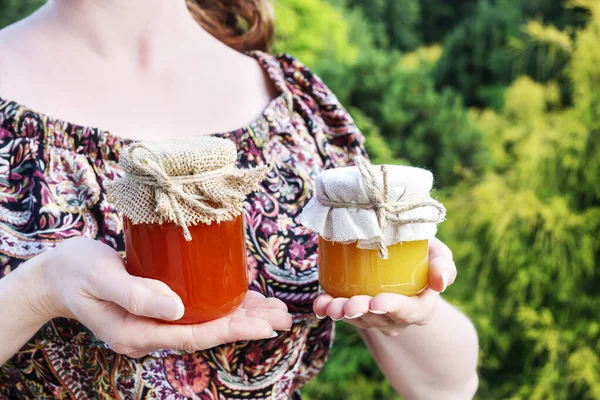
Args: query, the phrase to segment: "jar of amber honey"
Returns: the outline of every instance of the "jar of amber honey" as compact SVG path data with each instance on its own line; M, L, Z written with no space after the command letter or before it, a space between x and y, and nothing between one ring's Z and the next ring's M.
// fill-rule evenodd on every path
M428 240L434 237L437 231L437 224L445 219L445 209L440 203L430 197L433 181L433 175L427 170L403 166L374 166L362 158L357 158L356 166L326 170L316 178L316 194L303 210L300 220L305 226L319 234L319 250L320 264L319 281L325 292L335 297L351 297L357 295L375 296L384 292L413 296L426 289L428 280Z
M233 311L241 304L248 289L244 222L242 214L245 196L256 189L266 174L266 166L250 170L240 170L235 167L237 151L232 141L211 137L201 137L196 139L161 142L144 142L136 143L124 149L119 162L125 173L123 177L108 186L109 199L124 216L124 231L128 273L133 275L162 281L180 296L186 309L183 317L173 323L184 324L196 324L219 318Z

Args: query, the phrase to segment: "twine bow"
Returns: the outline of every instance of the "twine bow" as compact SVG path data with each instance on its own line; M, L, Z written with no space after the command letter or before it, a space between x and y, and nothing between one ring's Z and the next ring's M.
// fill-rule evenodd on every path
M431 199L416 201L404 201L402 200L406 192L406 186L398 201L388 202L389 193L387 169L385 165L380 166L381 171L383 178L383 186L378 184L377 176L369 161L362 157L355 159L355 163L359 170L364 191L367 195L369 202L365 204L354 202L337 202L319 195L318 200L323 206L335 208L355 208L375 211L379 227L382 234L378 241L379 255L380 259L388 259L389 253L386 243L384 242L383 233L390 222L402 225L426 223L438 223L444 220L446 213L444 206L438 201ZM401 214L414 210L419 209L424 207L431 207L435 209L436 215L429 217L407 218L402 218Z
M191 175L177 176L171 176L167 174L162 165L156 152L144 144L138 142L128 147L127 154L132 166L124 169L128 174L135 178L137 182L153 187L155 192L156 212L164 216L172 209L177 223L182 227L185 240L190 242L192 238L187 226L185 217L179 201L186 202L206 214L218 217L226 215L229 211L227 207L223 207L212 199L196 194L186 192L183 188L184 185L197 184L227 175L238 175L243 174L232 165L213 170ZM143 149L156 160L150 160L133 154L138 149Z

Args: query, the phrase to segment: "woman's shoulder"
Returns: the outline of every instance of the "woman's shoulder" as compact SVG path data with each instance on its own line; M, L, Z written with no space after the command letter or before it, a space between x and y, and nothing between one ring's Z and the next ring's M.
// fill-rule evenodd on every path
M297 58L289 54L270 54L259 52L252 53L269 73L272 79L283 95L287 97L295 115L291 118L308 128L308 132L314 137L317 146L328 166L339 166L346 165L358 154L365 155L364 138L350 114L340 102L333 92L314 71Z
M252 55L257 58L269 74L280 91L284 93L288 92L294 103L296 109L303 113L314 114L318 113L322 123L348 131L355 131L356 127L352 118L333 92L319 76L312 69L297 58L287 53L271 54L260 52L253 52Z
M299 59L287 53L271 54L260 52L253 52L252 54L261 62L266 69L274 71L286 84L288 89L293 90L295 94L299 94L304 93L313 95L322 99L333 101L333 94L331 91L320 78L311 68L307 66Z

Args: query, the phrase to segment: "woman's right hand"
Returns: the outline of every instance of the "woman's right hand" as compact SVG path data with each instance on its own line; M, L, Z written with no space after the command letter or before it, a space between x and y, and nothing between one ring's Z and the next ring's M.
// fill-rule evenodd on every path
M41 284L32 293L33 299L28 302L34 306L34 311L49 318L62 317L77 319L116 352L137 358L159 349L183 350L190 352L206 349L234 341L266 339L275 336L275 331L290 330L292 320L285 304L275 298L266 298L260 294L250 291L241 306L234 312L220 319L196 325L180 325L162 324L151 318L166 320L176 320L182 317L184 309L180 298L167 285L160 281L135 277L127 273L122 259L118 253L108 246L94 240L75 238L66 241L43 255L36 272L36 280Z

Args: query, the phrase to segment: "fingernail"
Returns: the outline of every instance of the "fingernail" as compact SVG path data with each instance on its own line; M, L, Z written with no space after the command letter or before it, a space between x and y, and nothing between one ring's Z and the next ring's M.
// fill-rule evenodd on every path
M373 310L369 310L370 313L377 315L384 315L388 313L384 311Z
M316 317L321 320L325 318L327 316L325 315L326 316L321 316L315 313Z
M333 318L335 317L331 317L331 321L332 320L336 322L339 321L343 319L343 317L339 319Z
M448 278L448 274L447 270L444 270L442 273L443 288L442 289L440 293L444 292L446 290L447 286Z
M267 338L270 339L274 338L278 336L278 333L274 331L273 331L272 335L269 337Z
M180 299L169 296L157 296L155 300L155 309L158 316L163 319L168 320L177 320L183 317L185 311L185 307Z
M347 316L343 317L350 320L355 319L356 319L364 315L364 313L360 312L352 316Z

